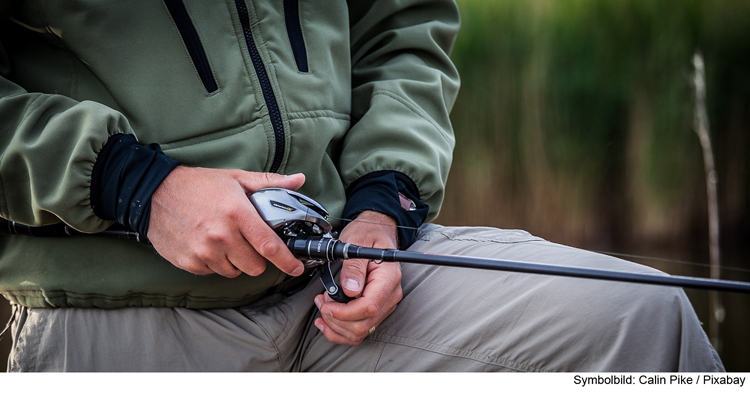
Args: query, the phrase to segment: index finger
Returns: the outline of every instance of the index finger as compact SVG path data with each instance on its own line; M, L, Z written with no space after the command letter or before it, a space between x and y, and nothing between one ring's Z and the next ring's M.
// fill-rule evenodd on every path
M254 207L248 202L250 206L239 225L240 231L247 242L264 258L269 261L282 271L293 276L298 276L304 272L304 267L302 262L294 256L283 241L267 224L258 214Z

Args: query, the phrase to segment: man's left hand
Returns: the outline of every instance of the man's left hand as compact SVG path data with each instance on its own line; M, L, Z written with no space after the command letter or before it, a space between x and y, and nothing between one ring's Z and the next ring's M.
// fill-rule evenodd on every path
M335 302L326 294L316 295L315 302L321 313L321 318L316 319L315 324L328 340L333 343L347 345L358 345L388 316L394 311L402 298L401 275L400 263L376 263L370 260L353 259L344 261L341 274L341 284L346 295L357 298L346 304ZM343 230L339 238L343 242L374 248L397 248L397 240L396 221L390 217L374 211L364 211Z

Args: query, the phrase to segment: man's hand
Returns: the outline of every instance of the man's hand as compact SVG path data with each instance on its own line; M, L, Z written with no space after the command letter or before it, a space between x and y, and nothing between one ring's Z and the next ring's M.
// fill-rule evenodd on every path
M344 261L341 276L341 284L346 295L358 298L346 304L337 303L325 294L316 296L315 302L321 312L322 318L316 319L315 324L329 341L339 344L350 345L359 345L369 334L370 329L378 325L395 310L398 303L402 299L401 270L399 263L384 263L378 264L372 261L357 259ZM341 241L361 246L380 248L397 248L396 223L392 218L373 211L365 211L344 229L339 237Z
M208 274L217 273L226 277L236 277L243 272L252 276L258 276L266 269L266 259L288 274L298 277L304 270L302 262L294 257L280 238L261 218L247 196L263 188L275 187L296 190L304 183L305 177L301 174L286 176L276 174L201 168L192 168L177 166L166 178L152 196L148 238L158 253L177 267L195 274Z

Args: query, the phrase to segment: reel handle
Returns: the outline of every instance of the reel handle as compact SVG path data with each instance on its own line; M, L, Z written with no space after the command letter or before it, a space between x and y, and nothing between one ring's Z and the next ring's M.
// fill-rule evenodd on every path
M317 267L320 279L324 286L330 298L340 303L347 303L353 299L355 299L344 294L343 288L337 285L333 276L331 267L332 265L337 269L341 269L342 261L336 261L334 262L329 262L322 264Z

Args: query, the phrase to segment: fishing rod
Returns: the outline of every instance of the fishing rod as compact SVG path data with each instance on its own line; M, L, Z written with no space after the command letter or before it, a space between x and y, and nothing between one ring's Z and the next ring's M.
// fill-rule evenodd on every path
M258 191L249 198L267 224L286 242L287 246L294 255L309 264L317 266L349 259L368 259L380 262L397 262L448 266L572 277L711 290L750 293L750 283L722 280L625 272L509 260L494 259L451 255L440 255L392 249L369 248L342 242L331 233L332 227L327 218L327 212L321 205L309 198L290 190L271 188ZM332 280L323 280L327 291L334 300L341 301L343 294Z
M368 259L380 262L397 262L458 267L603 280L743 293L750 293L750 283L735 281L688 277L626 272L519 261L450 255L440 255L392 249L369 248L342 242L337 239L326 209L314 200L294 191L277 188L261 189L248 197L265 222L279 235L293 254L304 262L305 267L318 274L329 296L339 302L347 302L352 299L346 296L334 279L332 272L344 259ZM40 236L70 236L83 234L63 225L53 227L30 227L7 221L6 230L12 233ZM134 239L144 244L149 241L124 228L103 231L95 235Z

